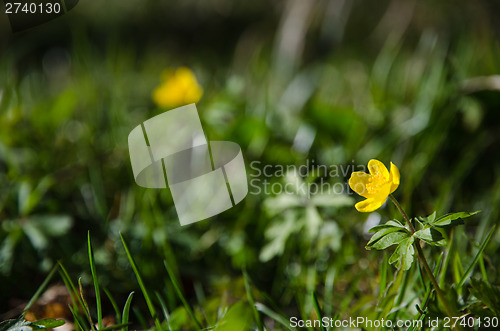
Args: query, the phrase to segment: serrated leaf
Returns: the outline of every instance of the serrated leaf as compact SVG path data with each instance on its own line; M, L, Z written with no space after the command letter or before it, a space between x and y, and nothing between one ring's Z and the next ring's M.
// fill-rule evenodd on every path
M425 228L414 233L414 236L424 241L429 244L437 246L442 246L446 245L446 241L442 234L437 230L429 227L430 228Z
M416 225L415 229L423 229L425 227L424 223L423 223L416 218L412 219L416 222L417 226Z
M389 222L372 227L368 232L370 233L379 231L385 229L393 227L397 227L400 228L405 229L405 228L401 223L393 221L387 221Z
M415 237L411 236L402 240L397 247L395 251L390 258L389 261L390 264L397 262L396 266L402 270L406 270L410 269L414 259L414 250L413 246L414 238Z
M381 230L375 233L370 239L366 246L370 246L378 240L384 236L394 232L402 230L396 227L387 227L389 228L384 228Z
M433 213L426 217L421 217L423 216L418 217L418 218L421 222L429 224L433 223L436 217L436 211L433 212Z
M380 250L385 249L390 246L396 244L400 243L404 239L409 237L409 234L405 232L398 231L396 232L392 232L384 236L379 240L370 246L370 248L372 248Z
M278 255L281 255L284 251L286 243L289 237L294 233L299 231L302 227L304 223L299 223L295 217L295 213L291 211L285 215L285 220L279 223L275 223L267 229L266 228L265 237L269 240L266 244L262 249L260 253L259 258L262 262L266 262Z
M477 280L473 278L471 280L471 293L478 299L494 312L497 314L500 314L500 289L491 285L487 281L481 280Z
M442 227L446 226L453 225L458 225L463 224L463 223L462 219L467 218L474 215L482 211L475 211L473 212L461 212L445 214L445 215L439 217L431 223L428 223L434 226Z
M286 210L297 207L303 206L302 201L297 195L289 194L282 194L277 196L266 199L262 207L269 216L269 217L273 217L281 213Z

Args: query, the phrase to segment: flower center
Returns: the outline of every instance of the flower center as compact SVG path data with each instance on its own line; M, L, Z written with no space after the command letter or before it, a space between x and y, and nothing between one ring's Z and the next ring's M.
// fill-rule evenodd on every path
M368 182L366 186L367 191L371 194L375 194L379 192L386 180L385 179L380 173L376 173L378 174L372 175L368 178Z

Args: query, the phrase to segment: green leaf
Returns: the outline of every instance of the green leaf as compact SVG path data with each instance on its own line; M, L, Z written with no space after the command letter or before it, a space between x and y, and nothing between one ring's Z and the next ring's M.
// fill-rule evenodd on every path
M426 217L421 217L423 216L418 217L419 220L424 223L429 224L433 223L436 217L436 211L433 212L433 213Z
M281 255L284 251L286 243L291 234L298 232L302 228L303 224L297 221L296 215L294 211L289 211L284 213L284 220L273 224L265 230L265 236L269 241L262 249L260 253L259 258L261 262L266 262L270 260L276 256Z
M462 219L467 218L474 215L482 211L475 211L473 212L461 212L445 214L446 215L441 216L432 222L429 223L430 225L435 226L441 227L453 225L452 226L463 224L463 223Z
M390 233L389 233L373 244L372 244L370 248L372 248L380 250L385 249L392 245L400 243L403 240L409 237L410 236L408 233L399 231L395 232L394 231ZM392 230L393 229L389 229L385 231Z
M414 221L417 225L413 227L416 229L421 229L425 227L425 226L421 221L420 222L418 218L415 218L411 221L415 220Z
M0 323L0 331L20 330L22 330L23 326L26 326L30 323L27 321L25 321L23 317L21 317L16 320L12 319L1 322ZM27 326L25 330L30 330Z
M407 229L401 223L394 221L389 221L384 224L381 224L371 228L368 232L370 233L377 232L381 230L389 228L396 227L403 229Z
M20 331L41 330L59 327L65 323L64 320L49 319L45 319L32 322L26 321L22 316L15 320L13 319L4 321L0 323L0 331Z
M43 320L38 320L31 323L32 326L35 326L42 329L55 328L61 326L65 324L65 321L61 319L41 319Z
M389 225L387 226L382 227L378 228L381 229L373 235L367 245L367 246L370 245L379 239L388 234L392 232L398 231L402 231L403 230L409 233L407 229L405 227L401 226L393 226Z
M390 257L389 262L391 264L397 261L397 268L401 268L402 270L406 270L410 269L414 259L414 249L412 245L415 237L411 236L402 240L399 244L392 256Z
M442 234L437 230L433 228L429 227L415 232L414 236L424 241L429 244L437 246L445 246L447 242L446 241Z
M409 231L405 227L399 223L394 221L388 221L387 223L380 225L376 226L368 231L373 233L373 230L378 230L370 239L366 246L367 249L375 248L376 249L384 249L390 246L399 242L410 235Z

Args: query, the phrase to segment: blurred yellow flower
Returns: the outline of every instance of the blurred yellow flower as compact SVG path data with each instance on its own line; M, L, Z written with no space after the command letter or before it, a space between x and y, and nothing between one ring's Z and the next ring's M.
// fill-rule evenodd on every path
M159 107L170 108L193 103L197 103L200 99L203 93L203 89L198 83L194 73L189 68L181 67L174 71L167 70L162 73L162 84L157 87L153 92L152 96L153 100Z
M375 210L384 204L390 194L396 190L400 182L400 175L399 170L391 161L390 172L389 172L384 164L377 160L373 159L368 162L368 169L370 174L363 172L353 172L349 180L349 185L354 192L366 198L367 199L359 202L354 207L361 212L370 212Z

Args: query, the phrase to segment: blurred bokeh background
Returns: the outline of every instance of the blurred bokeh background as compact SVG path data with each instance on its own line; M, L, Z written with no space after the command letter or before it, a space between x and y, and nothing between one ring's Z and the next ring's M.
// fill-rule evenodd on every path
M497 1L401 1L299 0L277 1L185 0L179 1L83 0L64 16L31 29L12 34L6 14L0 14L0 314L0 319L10 318L31 296L57 261L61 261L75 281L80 276L85 287L92 283L87 253L87 230L92 236L100 284L109 290L121 307L130 291L140 291L118 235L123 233L148 287L162 296L179 325L189 326L188 318L174 291L163 264L164 259L172 265L190 301L202 315L216 316L217 309L246 298L242 269L247 268L256 300L285 316L309 316L314 313L310 292L317 291L326 315L373 316L380 295L379 270L385 254L366 250L366 223L398 217L394 206L387 206L370 215L358 213L352 206L358 197L351 195L334 196L317 204L299 196L301 203L290 203L279 195L251 194L236 207L210 219L181 228L168 190L143 189L135 184L130 165L126 136L139 123L166 110L154 104L152 93L161 83L164 69L190 68L204 92L197 106L209 140L230 140L241 145L247 166L253 161L274 165L303 165L307 160L326 165L365 165L371 157L398 165L403 180L396 194L411 216L466 210L484 211L454 233L464 268L473 259L477 245L499 218L500 188L500 89L499 6ZM484 267L491 283L498 283L500 236L495 233L485 252ZM414 316L418 288L410 286L401 300L402 316ZM144 299L136 292L134 324L148 314ZM351 173L324 179L345 184ZM104 300L104 314L113 315L112 306ZM272 319L267 327L279 328ZM56 275L51 284L63 282ZM387 274L391 277L395 270L391 265ZM438 257L438 248L428 252Z

